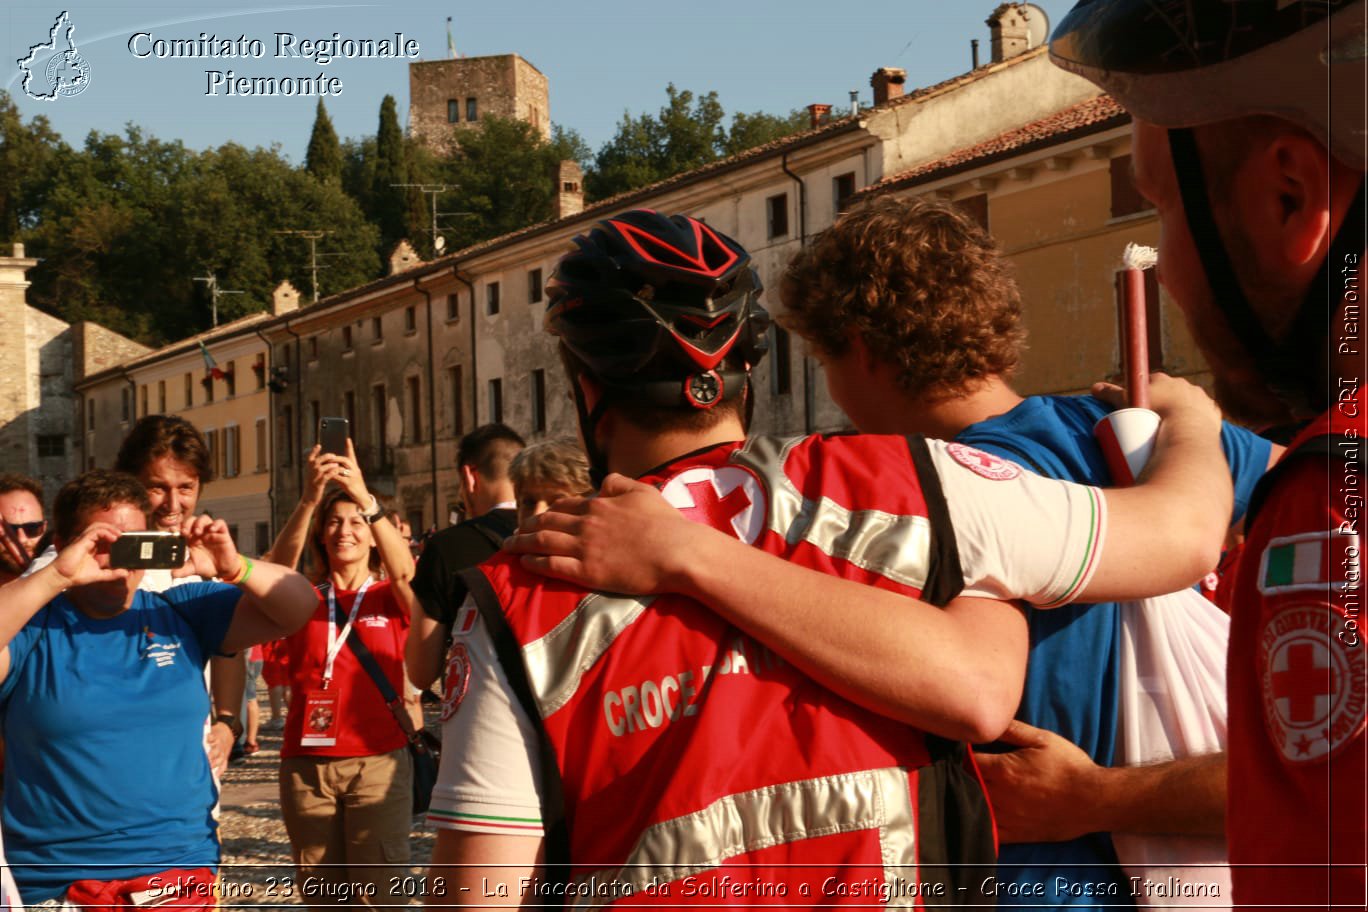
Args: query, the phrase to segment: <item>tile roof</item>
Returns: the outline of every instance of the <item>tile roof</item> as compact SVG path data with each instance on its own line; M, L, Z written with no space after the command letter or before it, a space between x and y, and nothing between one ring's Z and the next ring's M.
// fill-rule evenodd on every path
M864 197L925 182L1035 149L1052 145L1128 123L1131 117L1110 95L1101 95L999 135L983 142L957 150L937 159L885 178L862 190L856 197Z

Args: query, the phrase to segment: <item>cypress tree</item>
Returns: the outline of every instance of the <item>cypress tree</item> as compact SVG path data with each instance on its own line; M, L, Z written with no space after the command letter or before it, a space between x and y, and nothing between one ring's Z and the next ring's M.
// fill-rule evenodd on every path
M339 140L321 98L317 104L315 120L306 154L305 170L322 182L340 183L342 171L342 155Z

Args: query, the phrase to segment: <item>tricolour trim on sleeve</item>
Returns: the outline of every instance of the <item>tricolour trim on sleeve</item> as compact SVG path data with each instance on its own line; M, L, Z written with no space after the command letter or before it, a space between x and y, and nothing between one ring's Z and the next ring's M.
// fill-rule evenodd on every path
M1076 571L1063 594L1047 603L1042 603L1037 606L1044 609L1060 607L1076 600L1091 580L1097 568L1105 535L1106 519L1106 506L1100 489L1088 486L1077 486L1077 490L1085 492L1088 509L1087 528L1087 542Z

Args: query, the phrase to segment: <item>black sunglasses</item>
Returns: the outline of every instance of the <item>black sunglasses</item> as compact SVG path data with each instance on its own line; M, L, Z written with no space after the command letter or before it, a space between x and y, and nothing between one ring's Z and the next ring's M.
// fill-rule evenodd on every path
M32 522L16 523L5 522L6 526L14 530L21 532L27 537L32 538L36 538L40 536L45 532L47 524L46 520L41 520Z

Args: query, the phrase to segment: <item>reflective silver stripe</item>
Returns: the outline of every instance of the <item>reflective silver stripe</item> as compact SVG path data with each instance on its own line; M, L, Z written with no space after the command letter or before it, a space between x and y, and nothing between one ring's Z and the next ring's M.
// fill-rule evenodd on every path
M907 769L895 767L869 770L779 784L727 796L694 813L658 823L644 831L624 865L616 871L580 873L573 881L578 887L592 880L630 886L634 894L652 883L669 883L719 866L723 861L743 854L805 839L877 828L885 881L892 887L915 880L916 868L915 818ZM576 908L601 908L603 900L581 886L573 903ZM889 906L912 906L915 898L898 894L911 891L891 889Z
M805 498L783 470L790 450L806 438L755 437L732 456L732 461L753 470L766 486L770 500L768 519L770 529L792 545L804 540L831 557L842 560L898 583L920 589L925 586L930 568L931 544L931 524L926 516L898 515L875 510L852 511L826 498L815 500Z
M572 612L546 634L521 648L531 685L543 718L547 718L568 703L575 693L585 672L606 652L616 638L638 618L655 597L634 598L626 596L591 593L583 598Z

